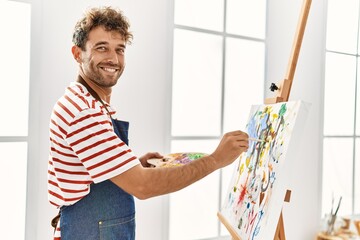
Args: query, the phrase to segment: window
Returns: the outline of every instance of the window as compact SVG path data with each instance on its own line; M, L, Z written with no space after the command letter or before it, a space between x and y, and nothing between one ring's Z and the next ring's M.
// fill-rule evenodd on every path
M174 0L174 33L172 87L171 140L171 152L201 152L210 153L214 151L222 136L226 132L245 128L250 107L254 103L263 103L264 85L266 1L256 0L251 1L239 0ZM169 229L170 240L198 239L208 239L228 235L227 231L218 220L216 214L220 208L226 193L234 165L216 172L183 190L170 195L170 219Z
M360 120L359 83L359 22L360 18L359 9L359 0L353 0L344 1L338 0L328 0L327 23L325 79L323 144L322 215L330 212L331 208L332 197L335 196L335 204L340 195L343 198L339 213L341 215L355 214L360 212L360 160Z
M1 84L0 105L1 112L0 125L0 159L1 163L0 174L0 187L2 191L2 196L0 200L1 214L3 216L0 220L0 231L3 239L25 239L26 186L28 134L28 116L29 94L30 28L30 8L29 4L9 1L0 1L0 22L2 33L0 40L0 46L2 46L2 56L0 59Z

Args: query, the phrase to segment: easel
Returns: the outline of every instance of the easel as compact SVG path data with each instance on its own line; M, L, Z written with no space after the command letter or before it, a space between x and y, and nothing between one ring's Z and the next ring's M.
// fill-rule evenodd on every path
M278 86L276 84L272 83L270 87L271 92L278 91L278 92L275 98L269 98L265 99L264 104L270 104L282 102L287 102L289 98L291 88L295 72L300 51L302 42L309 13L312 0L303 0L303 4L301 10L297 28L295 35L292 49L285 78ZM281 211L274 237L274 240L286 240L284 226L283 215ZM227 229L231 235L233 240L241 240L240 236L237 233L222 215L218 212L219 219L224 225ZM286 190L284 198L284 202L290 202L291 190Z
M271 91L278 91L277 97L273 98L268 98L264 100L265 104L284 102L288 101L293 80L296 68L299 55L306 24L309 13L312 0L304 0L303 3L297 28L290 57L287 72L285 78L278 86L273 83L270 88Z

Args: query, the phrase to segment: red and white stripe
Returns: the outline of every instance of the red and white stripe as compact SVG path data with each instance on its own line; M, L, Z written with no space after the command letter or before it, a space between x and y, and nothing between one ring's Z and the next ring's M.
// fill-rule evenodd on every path
M97 183L111 178L122 173L140 163L139 161L128 146L117 137L113 130L112 124L110 119L101 103L94 99L89 93L85 87L78 83L72 83L65 92L64 96L60 98L53 108L50 124L50 147L48 167L48 196L50 203L58 207L66 205L74 204L89 193L89 185L92 183ZM61 237L58 233L54 237ZM115 114L114 109L110 113Z

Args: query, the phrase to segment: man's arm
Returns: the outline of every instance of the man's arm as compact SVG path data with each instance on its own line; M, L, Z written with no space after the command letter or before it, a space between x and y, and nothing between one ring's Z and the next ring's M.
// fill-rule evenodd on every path
M225 133L217 148L211 155L195 160L188 164L179 167L161 168L145 168L140 165L138 165L111 179L114 183L130 194L140 199L145 199L177 191L201 179L214 171L230 164L243 152L247 150L248 146L248 136L246 133L239 131Z

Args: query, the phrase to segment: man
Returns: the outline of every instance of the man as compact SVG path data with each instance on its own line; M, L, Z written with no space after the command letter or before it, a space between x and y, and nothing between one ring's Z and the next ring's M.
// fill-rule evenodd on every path
M248 135L240 131L226 133L213 153L183 166L171 168L147 168L147 159L163 157L158 153L148 153L139 158L133 154L128 145L127 133L128 129L128 123L114 119L115 111L109 104L113 85L115 86L125 67L125 49L132 39L132 35L129 31L129 24L121 11L108 7L90 9L76 25L73 38L72 54L79 66L79 75L77 81L70 84L63 95L54 106L50 123L50 152L48 168L48 194L50 203L54 205L60 209L60 219L57 223L54 239L70 240L113 239L135 239L135 217L134 196L140 199L144 199L170 193L181 189L193 183L214 171L231 163L243 152L248 149Z

